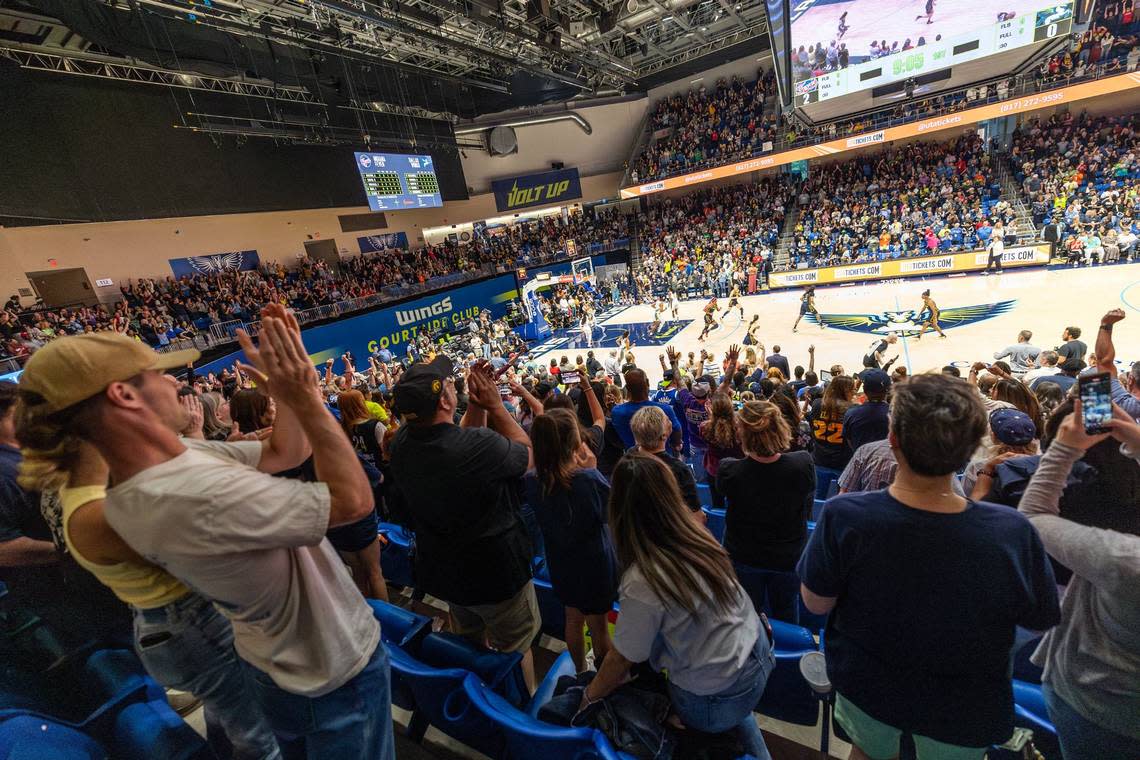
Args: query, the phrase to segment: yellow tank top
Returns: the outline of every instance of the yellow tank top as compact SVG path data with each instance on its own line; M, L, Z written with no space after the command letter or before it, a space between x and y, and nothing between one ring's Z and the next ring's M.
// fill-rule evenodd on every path
M79 565L91 573L121 600L137 608L148 609L162 607L186 595L190 591L182 582L157 566L141 562L123 562L109 565L93 563L81 555L71 541L68 529L70 519L77 509L85 504L105 497L106 489L102 486L84 486L76 488L62 488L59 493L62 509L62 532L70 554Z

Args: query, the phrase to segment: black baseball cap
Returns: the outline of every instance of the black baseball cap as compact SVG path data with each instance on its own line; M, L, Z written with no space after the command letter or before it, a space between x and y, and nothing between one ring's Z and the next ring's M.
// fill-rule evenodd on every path
M410 421L433 416L443 391L444 381L453 375L454 369L452 361L446 355L439 355L430 362L415 363L401 376L393 391L396 412Z

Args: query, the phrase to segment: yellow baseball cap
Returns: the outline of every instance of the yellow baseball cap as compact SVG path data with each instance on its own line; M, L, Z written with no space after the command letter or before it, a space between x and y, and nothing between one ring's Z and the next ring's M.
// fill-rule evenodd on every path
M140 341L115 332L96 332L81 335L65 337L49 342L30 357L20 378L20 388L43 396L52 411L60 411L100 393L112 383L129 379L146 370L164 370L183 367L201 357L197 348L159 353Z

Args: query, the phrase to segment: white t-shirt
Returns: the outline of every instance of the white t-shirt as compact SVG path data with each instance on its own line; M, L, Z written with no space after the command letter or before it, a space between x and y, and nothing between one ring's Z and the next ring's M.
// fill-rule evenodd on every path
M735 683L760 634L760 620L749 597L741 590L734 608L723 612L708 602L700 603L694 616L681 607L669 606L654 593L638 566L634 565L624 572L619 588L620 611L613 639L614 647L628 660L635 663L648 661L655 670L668 669L670 681L685 690L698 695L717 694Z
M379 625L326 536L331 501L327 485L265 475L255 469L261 455L261 442L224 443L184 439L187 450L173 459L150 468L108 490L105 509L108 522L134 550L213 601L233 624L235 649L242 658L271 677L285 691L311 697L327 694L349 681L367 665L380 639Z

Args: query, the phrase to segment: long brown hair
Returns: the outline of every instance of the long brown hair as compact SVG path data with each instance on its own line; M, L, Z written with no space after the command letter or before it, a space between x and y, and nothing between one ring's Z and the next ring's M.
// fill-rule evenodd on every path
M825 389L821 404L821 416L831 420L841 420L847 410L851 406L854 393L854 379L846 375L841 375L833 378Z
M726 393L715 393L709 403L709 418L702 426L702 435L708 443L720 449L731 449L738 445L736 430L734 424L734 409L731 397Z
M1039 401L1034 393L1024 382L1014 379L1000 378L991 390L991 399L1009 403L1019 410L1027 414L1034 423L1038 436L1044 428L1044 418Z
M533 446L533 455L536 474L543 487L544 493L548 494L558 487L565 489L569 488L574 469L574 455L581 442L577 417L567 409L551 409L533 420L530 433Z
M356 390L349 390L338 395L337 404L340 415L340 423L343 429L351 436L353 428L356 424L370 419L370 415L365 404L363 394Z
M637 567L656 596L667 604L674 604L694 615L701 601L709 602L723 612L737 603L742 592L727 552L708 532L693 519L684 503L675 476L657 456L631 451L619 460L612 473L608 517L617 557L623 568Z

